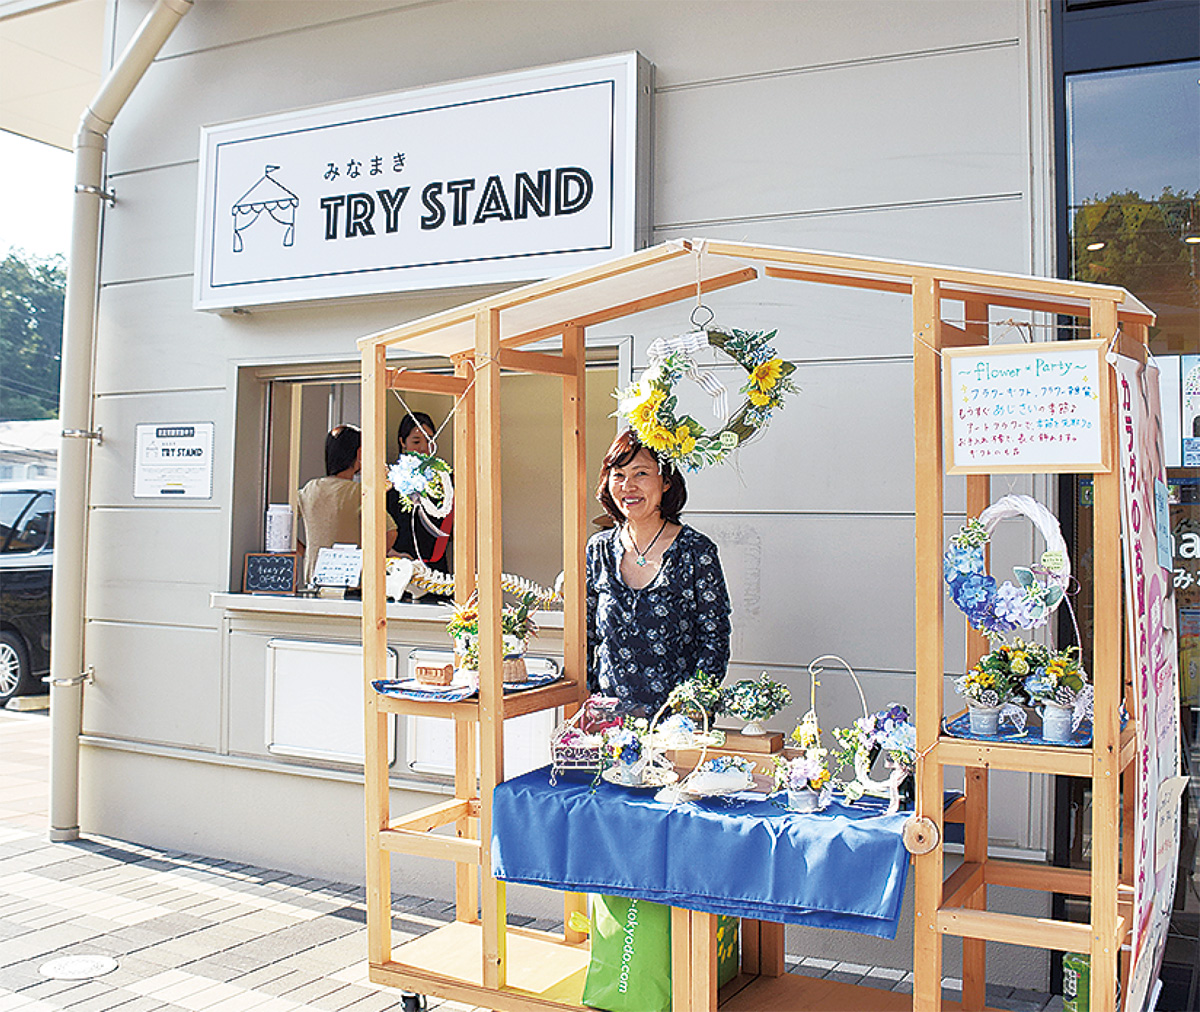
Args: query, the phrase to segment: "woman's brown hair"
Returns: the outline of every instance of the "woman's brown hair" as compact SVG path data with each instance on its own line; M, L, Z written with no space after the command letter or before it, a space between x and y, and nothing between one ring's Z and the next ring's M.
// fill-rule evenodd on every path
M608 515L619 524L625 519L608 489L609 475L614 468L627 466L643 449L654 459L665 482L665 486L660 506L660 515L667 521L678 523L687 499L686 487L682 474L673 461L642 443L633 429L627 429L615 438L604 457L596 490L596 496Z

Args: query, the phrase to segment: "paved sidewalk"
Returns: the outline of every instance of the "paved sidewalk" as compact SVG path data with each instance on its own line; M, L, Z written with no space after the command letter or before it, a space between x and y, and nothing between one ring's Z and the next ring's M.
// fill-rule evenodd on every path
M383 1012L403 1009L400 992L369 983L366 962L365 897L363 887L295 876L273 870L95 837L68 843L48 843L49 714L0 711L0 1012L292 1012L299 1009L353 1012ZM790 972L906 992L912 989L912 973L811 957L787 958ZM393 939L399 944L453 919L453 906L410 894L393 896ZM111 972L82 981L50 980L40 970L48 962L74 956L109 956L119 964ZM1061 1010L1061 999L1043 993L988 986L988 1003L1016 1012ZM429 997L430 1010L463 1012L471 1006ZM560 931L560 926L510 915L510 923ZM943 996L957 1001L962 982L946 977Z
M298 1009L368 1012L402 1009L400 992L372 984L367 980L364 888L312 879L260 868L98 838L55 844L47 840L48 715L0 712L0 1012L176 1012L250 1012L291 1012ZM397 942L409 939L453 918L445 904L413 896L396 896L393 923ZM113 957L119 967L99 977L78 981L48 979L38 969L53 960L80 955ZM449 1012L470 1006L430 998L429 1007Z

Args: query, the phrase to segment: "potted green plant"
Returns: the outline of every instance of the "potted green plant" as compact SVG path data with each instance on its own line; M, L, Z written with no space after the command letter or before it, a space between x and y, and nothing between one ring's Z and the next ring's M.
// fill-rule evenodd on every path
M503 680L509 682L525 681L527 674L523 657L529 639L536 635L537 627L532 616L538 596L531 592L521 596L518 604L504 606L501 616L502 650L504 661ZM455 643L456 668L469 671L478 671L479 663L478 639L479 633L479 616L477 598L475 594L463 605L456 605L447 629Z
M748 722L742 729L741 734L754 736L766 734L760 722L771 718L791 702L791 691L783 684L770 678L764 671L757 681L748 679L737 682L722 691L721 710Z

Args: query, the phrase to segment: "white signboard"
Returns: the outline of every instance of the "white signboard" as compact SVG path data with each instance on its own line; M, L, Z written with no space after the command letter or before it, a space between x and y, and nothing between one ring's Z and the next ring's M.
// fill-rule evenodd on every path
M1102 341L1068 342L983 348L948 348L943 350L943 394L946 473L1059 472L1108 472L1112 468L1109 430L1100 420L1107 418L1108 376L1100 358L1106 343Z
M649 223L639 181L648 162L649 64L635 53L468 81L203 129L202 134L195 306L208 309L542 278L608 260L645 244Z
M326 546L319 549L311 580L314 585L325 587L357 587L360 581L363 561L362 550L358 545L339 544L331 547Z
M140 498L211 498L213 481L213 450L214 422L193 423L137 424L136 429L135 469L133 496Z

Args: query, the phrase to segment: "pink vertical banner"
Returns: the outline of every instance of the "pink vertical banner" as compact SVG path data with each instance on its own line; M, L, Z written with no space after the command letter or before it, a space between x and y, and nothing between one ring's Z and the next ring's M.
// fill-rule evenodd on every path
M1157 367L1111 353L1108 358L1117 375L1119 465L1122 477L1122 523L1128 632L1133 666L1133 704L1137 730L1134 919L1132 927L1132 969L1123 1007L1129 1012L1141 1012L1149 1006L1163 956L1174 894L1178 847L1178 792L1173 789L1179 773L1177 635L1172 571L1161 564L1159 515L1165 510L1165 462Z

